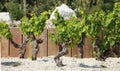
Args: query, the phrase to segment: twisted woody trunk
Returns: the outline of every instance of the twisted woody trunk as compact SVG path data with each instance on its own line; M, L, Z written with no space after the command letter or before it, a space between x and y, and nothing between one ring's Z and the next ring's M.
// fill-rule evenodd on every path
M19 57L20 58L24 58L25 53L26 51L26 47L28 42L30 38L32 39L32 60L36 60L37 59L37 55L39 50L39 46L38 48L39 43L42 43L44 41L40 38L36 39L34 34L32 32L30 35L31 37L26 37L21 45L18 44L11 39L10 40L12 44L13 44L15 48L20 48Z
M15 48L20 48L19 57L20 58L24 58L24 57L26 50L26 46L29 40L27 39L29 38L25 38L25 39L21 45L18 44L11 39L10 40L12 44L13 44Z
M78 45L79 57L82 58L83 58L83 52L84 54L83 49L83 48L85 41L85 33L82 33L82 38Z
M58 67L64 66L62 62L62 60L60 60L60 56L61 57L67 54L68 54L68 49L65 47L71 43L72 42L62 42L61 44L60 42L59 48L61 48L61 51L56 54L54 58L55 62Z

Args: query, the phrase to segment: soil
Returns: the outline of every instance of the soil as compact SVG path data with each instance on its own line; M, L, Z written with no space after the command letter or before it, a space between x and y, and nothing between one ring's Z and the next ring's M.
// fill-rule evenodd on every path
M120 58L107 58L106 61L98 61L94 59L96 58L86 58L80 59L80 58L64 57L66 56L61 57L62 60L64 65L65 66L61 67L56 66L56 64L54 60L54 56L50 56L46 57L41 57L37 58L37 60L36 61L32 61L32 59L30 58L24 59L20 59L16 57L1 58L1 71L120 71Z

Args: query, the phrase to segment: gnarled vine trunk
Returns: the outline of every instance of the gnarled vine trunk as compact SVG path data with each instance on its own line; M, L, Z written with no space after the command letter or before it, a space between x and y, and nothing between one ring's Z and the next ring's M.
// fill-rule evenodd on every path
M79 57L82 58L83 58L83 49L85 38L85 33L82 33L82 38L79 44L78 45Z
M14 48L20 48L19 57L20 58L24 58L24 57L26 50L26 46L29 40L29 39L31 35L32 41L32 48L33 46L32 53L33 51L32 56L32 60L36 60L37 59L37 55L39 50L38 44L43 42L44 41L40 38L36 39L33 33L30 33L30 36L25 38L22 44L20 45L15 42L11 39L10 38L11 43L16 47Z
M61 60L60 61L60 57L65 55L69 52L68 51L66 47L67 43L63 43L58 47L62 48L62 51L58 52L55 56L54 59L56 63L56 65L60 67L61 66L63 66L63 64Z
M95 46L93 47L97 54L96 53L97 57L96 55L97 58L95 59L102 61L106 60L104 59L106 58L101 55L101 50L100 52L101 49L100 48L101 42L98 36L97 38L96 36L95 41Z
M26 38L23 42L23 43L20 47L19 58L24 58L24 57L26 50L26 46L29 40Z
M20 46L19 44L18 44L11 39L10 40L12 44L13 44L15 48L20 48L19 57L20 58L24 58L24 57L26 50L26 46L29 40L28 39L27 37Z
M39 50L37 41L35 40L37 39L33 39L32 42L32 60L36 60L37 59L37 55Z
M37 40L35 37L36 36L32 33L31 32L32 44L32 60L36 60L37 59L37 55L39 50Z
M32 40L32 60L36 60L37 59L37 55L39 50L39 46L38 48L39 44L40 43L44 42L39 38L40 39L36 39L35 35L33 33L31 34L32 38L31 36Z
M106 51L105 50L104 56L109 57L119 57L120 51L119 53L119 46L120 44L116 42L111 49L110 44L109 45L109 46ZM118 49L116 49L117 47Z

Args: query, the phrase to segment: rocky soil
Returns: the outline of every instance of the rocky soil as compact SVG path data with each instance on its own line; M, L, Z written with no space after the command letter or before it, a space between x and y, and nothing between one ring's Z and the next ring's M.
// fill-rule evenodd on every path
M45 57L37 58L37 60L36 61L32 61L30 58L24 59L20 59L15 57L1 58L1 71L120 71L120 58L107 58L106 61L98 61L93 58L85 58L81 59L77 58L65 57L66 56L61 57L62 60L65 66L61 67L57 67L55 63L53 58L55 57L53 56L48 56L50 57Z

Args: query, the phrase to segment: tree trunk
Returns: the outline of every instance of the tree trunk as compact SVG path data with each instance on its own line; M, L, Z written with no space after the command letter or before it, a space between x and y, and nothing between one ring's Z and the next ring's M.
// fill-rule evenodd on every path
M39 50L37 41L36 40L32 40L32 44L33 48L32 53L32 60L36 60L37 59L37 55Z
M29 40L27 39L25 39L22 45L21 45L19 54L19 58L24 58L24 57L26 50L26 46Z
M101 48L100 50L101 40L99 39L100 38L96 36L95 40L95 44L94 49L97 53L97 57L96 55L97 58L95 59L102 61L106 60L104 59L106 58L101 55L101 50L100 52Z
M109 57L117 57L117 52L115 48L117 47L116 43L111 49L110 44L109 46L105 52L104 56Z
M83 58L83 47L79 47L81 48L78 48L79 53L79 57L82 58Z
M60 67L60 66L64 66L61 60L60 61L60 57L67 54L68 52L67 48L66 47L67 44L65 43L63 43L58 47L62 48L62 51L58 52L55 56L54 59L56 63L56 65Z
M96 60L101 60L101 56L100 49L97 44L96 46L95 44L94 49L96 52Z
M24 16L26 16L26 0L23 0L23 4Z
M20 48L19 56L17 57L21 58L25 58L24 57L26 50L26 46L29 40L27 39L25 39L23 43L20 45L16 43L11 39L10 40L12 44L13 44L15 48Z
M78 45L79 57L82 58L83 58L83 49L85 38L85 33L82 33L82 38L79 44Z
M34 34L32 33L31 32L32 44L32 60L36 60L37 59L37 55L39 50L38 45L38 40L36 39Z
M12 43L15 48L20 48L20 45L15 42L11 39L9 39L11 43Z

